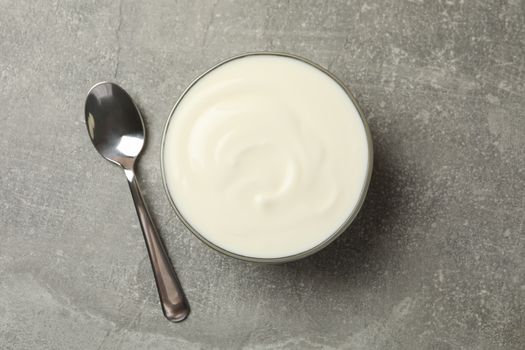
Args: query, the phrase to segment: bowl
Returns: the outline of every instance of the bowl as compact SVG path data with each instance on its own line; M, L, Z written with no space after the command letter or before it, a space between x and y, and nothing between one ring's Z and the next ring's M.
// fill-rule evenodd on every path
M231 257L246 261L262 263L281 263L293 261L306 257L319 251L331 243L348 228L357 215L364 201L369 186L373 164L373 148L371 135L366 120L364 119L362 111L353 95L347 87L334 75L319 65L299 56L287 53L277 52L251 52L238 55L223 61L214 66L195 79L186 89L179 98L172 109L165 126L162 138L161 151L161 170L164 187L170 203L179 219L195 236L208 246L217 251ZM279 56L293 59L307 64L319 70L327 75L342 88L355 107L361 120L365 131L368 150L368 166L366 170L364 186L363 184L357 203L349 213L345 221L331 234L323 241L319 244L309 249L296 254L282 257L272 258L266 258L247 256L232 252L212 242L196 230L182 214L178 208L167 184L164 158L167 131L179 104L196 83L213 71L227 63L247 57L262 55Z

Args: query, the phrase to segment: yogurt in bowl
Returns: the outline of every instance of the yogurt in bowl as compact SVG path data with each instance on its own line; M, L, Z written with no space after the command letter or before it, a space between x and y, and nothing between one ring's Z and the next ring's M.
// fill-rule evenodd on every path
M218 64L195 80L182 95L173 109L166 125L162 142L161 167L166 192L178 216L195 235L214 249L240 259L262 262L284 262L298 259L320 250L346 229L358 212L366 194L372 170L372 141L367 125L352 95L336 78L321 67L300 57L279 53L251 53L235 57Z

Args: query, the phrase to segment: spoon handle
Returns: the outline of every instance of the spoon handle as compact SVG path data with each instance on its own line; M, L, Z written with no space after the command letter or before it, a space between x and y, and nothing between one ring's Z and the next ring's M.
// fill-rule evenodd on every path
M146 208L134 171L126 169L124 169L127 178L145 240L153 271L160 299L161 306L164 314L167 319L174 322L179 322L185 319L189 313L189 306L179 281L174 270L161 239Z

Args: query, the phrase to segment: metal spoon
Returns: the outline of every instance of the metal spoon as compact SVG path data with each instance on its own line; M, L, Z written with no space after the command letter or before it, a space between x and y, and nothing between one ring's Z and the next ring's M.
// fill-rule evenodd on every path
M86 100L85 109L86 124L90 138L98 152L106 159L118 165L123 169L128 181L145 240L153 271L163 312L166 318L171 321L178 322L184 320L189 312L189 306L165 248L147 210L136 179L134 168L135 162L143 147L145 138L145 129L141 114L131 98L124 89L114 83L102 82L91 87Z

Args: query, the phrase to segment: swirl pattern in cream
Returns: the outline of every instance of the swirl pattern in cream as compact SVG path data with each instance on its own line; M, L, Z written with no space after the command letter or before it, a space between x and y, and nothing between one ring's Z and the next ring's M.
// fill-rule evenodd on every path
M292 58L265 55L251 56L230 61L207 74L189 89L176 108L167 129L163 154L165 176L170 194L180 212L191 226L212 243L236 254L261 258L275 258L289 256L308 250L325 240L337 230L351 214L358 203L366 182L368 162L368 147L365 129L354 105L341 87L325 73L307 64Z

